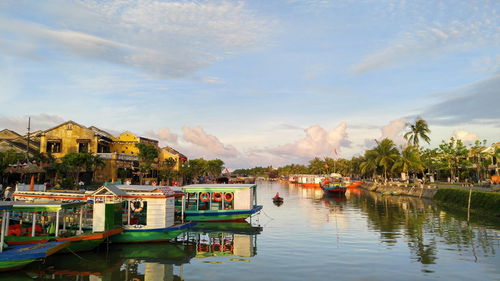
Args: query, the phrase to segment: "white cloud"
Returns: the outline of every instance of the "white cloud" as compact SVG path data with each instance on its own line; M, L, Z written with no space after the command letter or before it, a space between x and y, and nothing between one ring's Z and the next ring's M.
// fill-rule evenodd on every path
M67 121L60 117L55 115L43 114L35 114L37 115L14 116L10 117L6 116L0 116L0 130L5 128L12 130L22 135L27 134L28 118L31 117L31 131L42 130L48 129L52 127Z
M382 133L381 138L382 139L387 138L392 140L397 144L399 145L404 143L403 133L405 129L407 126L407 120L403 119L399 119L391 121L388 125L387 125L381 128Z
M235 147L231 145L226 145L220 141L217 137L212 135L208 135L202 128L198 126L199 127L183 127L183 139L187 142L195 145L199 149L195 149L199 152L211 155L222 157L236 157L239 153Z
M145 132L145 135L154 139L156 139L160 141L160 143L165 144L165 143L172 144L177 144L178 142L178 135L172 132L167 128L162 128L156 131L150 130L149 130Z
M318 125L314 125L304 130L306 135L301 139L294 142L263 150L256 150L257 153L264 152L283 157L290 156L304 160L308 160L315 157L332 157L334 148L339 153L342 147L349 147L351 143L348 138L347 129L347 124L344 122L337 127L329 131L326 130Z
M445 53L475 49L485 46L500 46L500 39L498 33L496 20L492 20L486 17L480 20L467 22L455 21L445 24L439 24L437 23L422 29L403 33L386 47L363 58L361 62L351 67L354 73L363 73L400 64L404 62L418 62L424 59L433 59Z
M26 46L18 55L30 56L26 52L43 52L60 59L69 54L84 58L110 62L142 70L164 78L176 78L193 76L195 72L231 54L251 49L259 45L270 31L272 23L254 15L243 2L223 1L214 2L210 1L182 2L150 0L96 1L66 2L55 1L51 2L29 1L25 3L6 4L4 11L21 11L28 15L35 12L49 21L44 24L7 18L0 19L0 34L7 38L16 36L16 44Z
M462 130L457 130L453 132L453 135L455 139L459 139L463 141L466 144L471 144L477 140L478 140L478 136L476 134L472 133Z

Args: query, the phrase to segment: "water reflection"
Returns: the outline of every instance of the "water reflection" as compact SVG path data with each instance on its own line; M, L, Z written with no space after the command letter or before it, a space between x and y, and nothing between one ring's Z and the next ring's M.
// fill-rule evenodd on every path
M113 245L106 249L100 249L102 252L88 252L75 255L68 254L51 257L43 264L36 267L28 268L24 271L29 277L41 280L77 280L82 281L86 280L90 281L105 280L182 280L182 275L178 275L174 274L174 265L182 266L182 264L188 263L196 254L194 250L185 245L166 243L149 243L147 244L135 244Z
M389 246L393 246L404 241L410 251L412 260L425 265L430 264L435 264L438 257L438 243L446 243L448 249L463 253L464 257L477 261L478 257L487 257L495 254L495 247L499 246L499 237L498 232L485 227L467 223L443 211L433 201L411 197L387 196L376 193L358 190L358 192L345 193L351 204L362 211L367 217L369 227L380 235L380 241ZM325 205L337 212L342 211L343 198L329 198L324 199Z
M262 227L253 225L246 222L221 222L217 223L211 222L197 224L191 231L178 238L178 240L188 244L196 253L196 258L219 257L241 257L246 258L255 256L257 253L257 235L262 231ZM242 259L230 259L233 261L249 261ZM209 263L214 263L214 261L205 261Z
M349 189L344 196L324 197L321 189L305 188L295 184L261 183L259 187L259 203L265 205L260 219L254 218L253 223L260 222L263 227L245 223L200 223L190 231L179 237L177 243L112 245L107 253L105 247L98 253L83 253L78 255L56 255L43 264L36 264L22 272L0 275L0 280L141 280L272 280L383 280L433 280L437 279L456 280L497 280L500 276L500 257L497 253L500 248L500 225L476 220L468 224L460 211L446 209L430 201L412 197L384 196L359 189ZM271 199L277 192L284 198L284 204L280 207L275 206Z

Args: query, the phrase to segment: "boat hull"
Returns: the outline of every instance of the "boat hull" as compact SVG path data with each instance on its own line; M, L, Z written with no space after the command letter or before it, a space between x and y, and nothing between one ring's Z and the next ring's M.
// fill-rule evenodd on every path
M168 228L154 229L127 229L123 232L117 235L111 237L111 242L116 243L137 243L156 242L169 241L175 238L180 234L186 231L195 224L193 223L183 223L185 224L173 226Z
M114 235L118 234L123 231L122 227L104 232L100 233L94 233L87 235L83 235L68 237L41 236L37 236L33 237L29 236L6 236L5 238L7 245L30 245L35 244L46 243L52 240L61 241L67 241L72 243L68 247L60 251L60 253L78 252L89 251L94 249L100 245L105 239Z
M71 242L51 242L35 245L23 245L11 246L4 251L5 252L0 253L0 271L8 271L15 270L19 269L36 260L40 259L45 258L63 249L68 246Z
M347 189L345 186L334 186L330 187L321 187L324 193L324 194L328 195L332 195L345 194L345 193Z
M185 211L186 220L190 221L201 222L220 221L224 222L235 221L244 221L245 219L258 212L262 209L262 205L259 205L250 210L227 210L205 211Z

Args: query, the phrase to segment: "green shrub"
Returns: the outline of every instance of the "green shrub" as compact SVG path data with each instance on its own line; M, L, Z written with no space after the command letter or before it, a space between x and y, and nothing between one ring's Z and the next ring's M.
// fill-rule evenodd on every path
M472 191L471 202L471 209L479 209L490 212L494 214L500 214L500 193L490 192L486 192ZM461 189L450 189L444 188L438 190L433 199L465 208L468 206L469 191Z

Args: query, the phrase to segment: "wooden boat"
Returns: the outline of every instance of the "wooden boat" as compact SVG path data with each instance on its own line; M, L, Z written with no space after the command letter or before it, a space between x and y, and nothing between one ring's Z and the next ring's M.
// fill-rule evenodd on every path
M95 204L92 206L83 202L69 203L34 203L14 202L12 208L12 214L10 218L6 220L8 232L5 238L7 245L24 245L45 243L49 241L67 241L72 243L66 248L60 252L78 252L91 250L95 248L109 237L123 232L119 215L121 214L121 205L117 204Z
M300 184L305 188L320 188L321 182L324 178L323 176L317 175L299 175L297 176L298 180L299 185Z
M194 224L189 222L184 222L184 214L183 210L179 209L176 216L175 203L175 197L182 201L183 194L182 191L176 192L169 187L161 186L137 185L117 185L109 184L100 188L93 192L65 192L59 191L55 192L51 191L47 192L16 192L14 196L16 200L27 200L37 202L50 200L77 201L85 202L89 201L94 202L105 202L118 203L122 204L122 226L125 230L118 235L112 236L111 241L117 243L154 242L171 240Z
M199 222L200 221L242 221L261 210L262 206L257 204L257 185L253 184L195 184L182 187L186 199L184 205L177 199L177 208L184 206L186 220Z
M332 195L345 194L347 188L341 178L335 177L326 177L321 183L321 188L323 191L325 195Z
M54 254L70 245L70 241L55 241L53 242L49 242L32 245L23 245L9 246L0 253L0 271L4 271L17 270L37 260L43 259L53 254Z
M4 247L5 234L9 217L9 212L12 208L12 202L7 203L3 202L0 205L0 210L2 210L2 221L0 229L0 271L4 271L17 270L36 260L43 259L61 250L69 245L70 241L64 241L43 243L35 245L20 245Z
M188 230L195 223L189 222L184 222L184 214L183 210L179 210L179 216L176 217L175 206L175 199L177 198L182 201L183 196L183 192L176 192L168 187L129 185L108 185L100 188L93 193L91 198L95 201L114 202L119 202L124 206L123 219L123 225L124 231L118 235L111 237L111 242L118 243L153 242L168 241L175 238L180 234Z

